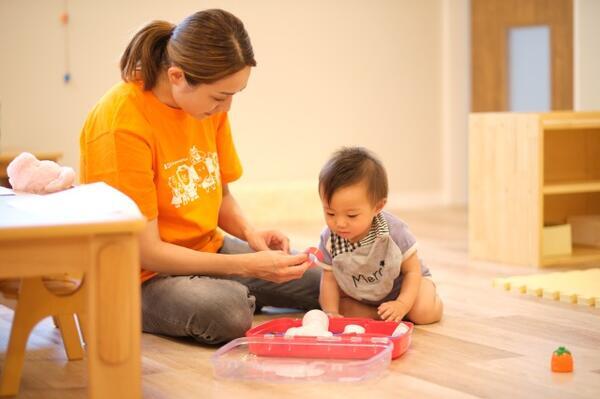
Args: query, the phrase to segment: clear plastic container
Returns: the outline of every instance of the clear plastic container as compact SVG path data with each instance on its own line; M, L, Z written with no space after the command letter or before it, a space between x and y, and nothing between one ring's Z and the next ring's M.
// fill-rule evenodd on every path
M216 378L266 381L271 382L300 382L304 381L337 382L352 382L365 380L378 376L390 365L394 345L391 340L385 337L361 336L344 337L340 336L326 337L283 337L267 334L268 335L241 338L234 340L217 350L211 358Z

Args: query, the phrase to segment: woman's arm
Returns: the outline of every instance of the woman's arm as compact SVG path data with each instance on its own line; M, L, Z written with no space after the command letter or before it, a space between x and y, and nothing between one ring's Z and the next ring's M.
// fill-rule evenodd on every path
M205 275L228 276L234 275L259 278L275 282L283 282L300 278L308 268L307 254L289 255L281 251L262 251L254 253L229 255L230 254L207 253L165 242L160 238L157 220L153 219L149 221L139 236L141 261L144 268L151 271L175 275L191 275L198 274Z
M218 225L224 231L240 239L247 241L251 248L257 251L262 251L270 249L278 249L288 253L289 249L289 239L279 231L275 230L266 230L258 231L249 223L231 192L230 192L227 184L223 184L222 204L220 208Z
M230 234L242 240L246 240L246 232L255 230L248 222L237 202L230 191L227 184L222 184L222 203L219 211L218 224L221 229Z

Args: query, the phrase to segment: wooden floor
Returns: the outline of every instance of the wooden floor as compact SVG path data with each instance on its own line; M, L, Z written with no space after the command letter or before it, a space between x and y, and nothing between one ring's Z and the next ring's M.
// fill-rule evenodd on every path
M420 243L420 254L431 270L445 304L445 317L439 324L416 327L411 348L404 356L394 362L380 379L354 384L286 384L250 383L214 380L209 358L215 349L186 341L177 341L146 334L142 336L143 372L143 390L145 398L310 398L325 397L329 399L405 398L600 398L600 310L521 296L492 288L492 278L532 272L532 269L468 260L466 213L463 208L396 213L409 223ZM85 362L67 362L62 347L59 334L46 319L38 326L30 339L20 398L85 398ZM321 228L319 223L278 226L291 236L298 249L315 243ZM574 356L575 372L571 374L550 373L549 366L552 350L561 345L567 346ZM0 307L0 349L6 347L12 314L6 307ZM258 315L255 322L261 322L272 316Z

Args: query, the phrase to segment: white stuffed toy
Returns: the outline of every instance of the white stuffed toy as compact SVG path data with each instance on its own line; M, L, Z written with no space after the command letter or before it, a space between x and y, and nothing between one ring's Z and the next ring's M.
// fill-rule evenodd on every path
M329 326L329 319L326 313L317 309L313 309L306 313L303 318L301 327L292 327L287 330L284 335L287 336L306 336L329 337L334 334L328 330Z
M61 166L55 162L47 160L39 161L32 153L23 152L11 161L7 168L7 174L9 178L9 182L14 190L31 193L44 194L55 192L71 187L75 179L75 173L73 169L69 167Z

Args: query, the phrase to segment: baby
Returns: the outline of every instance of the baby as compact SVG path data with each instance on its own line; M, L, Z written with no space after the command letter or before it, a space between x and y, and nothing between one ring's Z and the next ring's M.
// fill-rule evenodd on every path
M443 310L443 304L438 296L428 268L424 266L417 255L416 240L405 223L383 209L386 203L388 192L387 175L381 162L368 150L358 147L340 149L322 168L319 177L319 191L327 226L321 235L319 248L324 254L324 269L321 282L320 303L323 310L333 317L366 317L398 322L405 318L417 324L426 324L440 321Z

